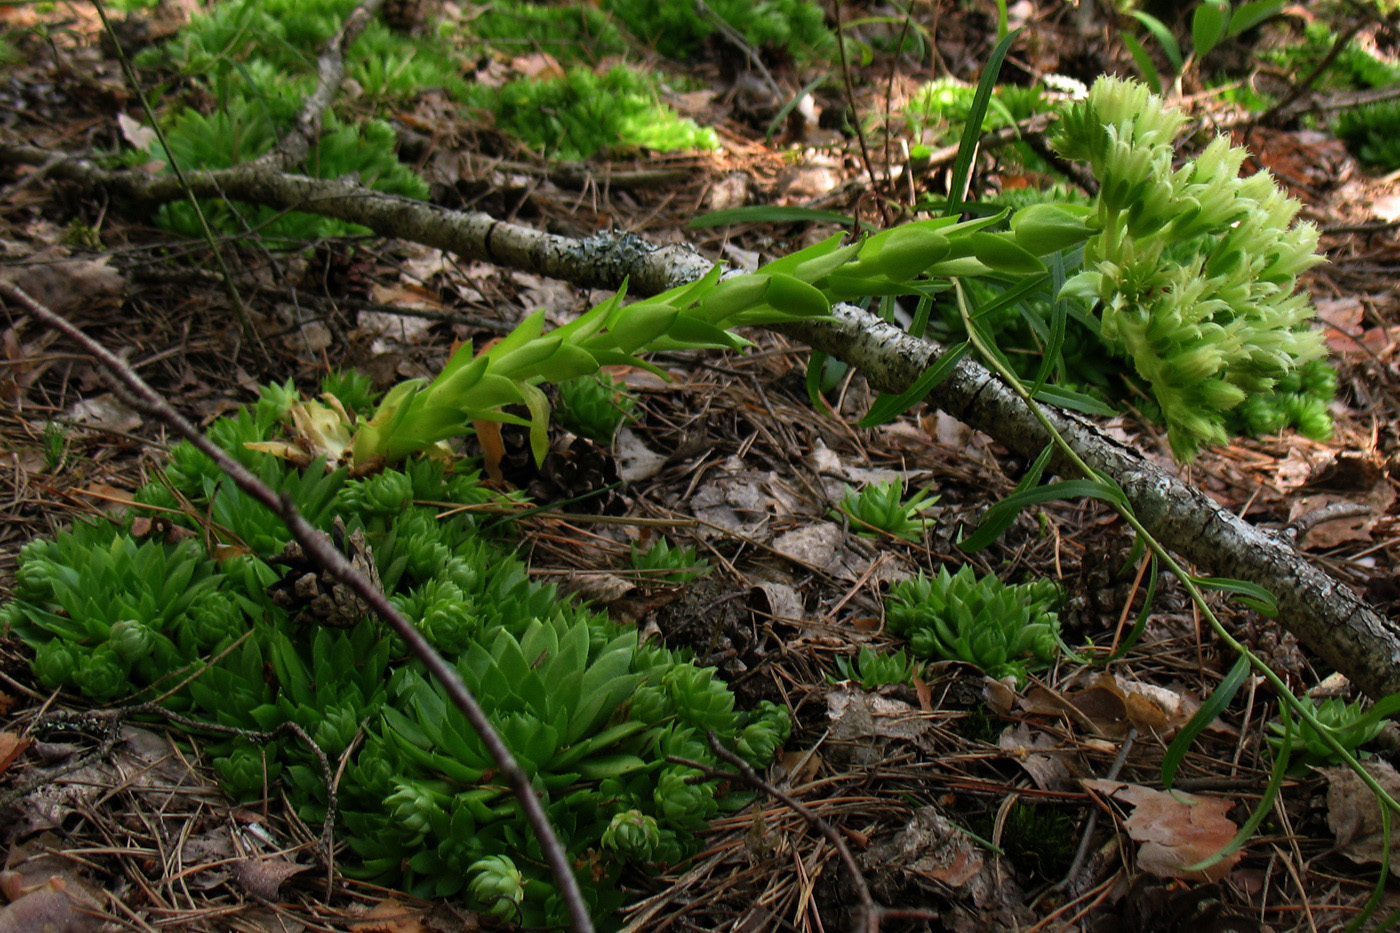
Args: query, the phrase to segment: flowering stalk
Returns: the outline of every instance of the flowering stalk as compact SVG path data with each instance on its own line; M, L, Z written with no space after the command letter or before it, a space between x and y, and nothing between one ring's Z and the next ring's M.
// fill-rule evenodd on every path
M1320 333L1308 327L1315 312L1306 294L1295 293L1298 275L1319 261L1316 229L1309 223L1293 223L1301 204L1282 193L1266 170L1243 179L1238 174L1247 152L1218 136L1196 160L1172 170L1173 144L1186 120L1138 83L1102 77L1083 101L1070 108L1061 121L1055 145L1064 156L1088 162L1102 186L1087 221L1098 231L1085 242L1085 269L1068 281L1062 293L1094 303L1099 309L1102 338L1111 349L1129 358L1160 404L1175 456L1188 461L1202 445L1226 442L1225 414L1250 396L1269 392L1287 374L1325 353ZM1330 424L1304 424L1309 433L1326 434Z

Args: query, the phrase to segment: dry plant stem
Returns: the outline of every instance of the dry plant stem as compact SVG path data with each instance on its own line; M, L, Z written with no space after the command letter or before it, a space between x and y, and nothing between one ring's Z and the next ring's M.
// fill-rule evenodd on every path
M1137 518L1161 543L1213 575L1233 577L1260 585L1276 596L1280 607L1279 622L1310 649L1375 699L1400 690L1400 626L1378 613L1348 588L1314 566L1286 540L1250 525L1135 450L1108 437L1086 418L1047 406L1045 414L1087 464L1113 479L1125 492ZM500 265L566 280L585 288L615 288L628 278L632 294L649 295L700 278L712 264L686 246L655 247L632 235L601 235L582 240L547 234L482 214L451 211L410 199L381 194L352 182L252 171L246 168L190 175L188 180L200 196L227 196L283 208L305 210L362 224L385 236L398 237ZM784 325L775 329L861 369L872 386L883 392L904 392L944 351L852 306L837 305L830 320ZM991 436L1022 457L1034 458L1051 440L1027 404L980 364L965 358L928 398L929 403ZM51 176L107 188L114 194L146 207L185 196L175 181L130 171L108 172L88 160L74 158L50 166ZM51 163L53 152L32 146L0 146L0 160L35 165ZM1072 465L1057 451L1052 468L1072 475Z
M121 360L66 320L12 284L0 282L0 293L47 325L70 337L101 364L140 409L161 420L211 458L243 492L279 516L306 554L359 595L405 642L411 651L443 686L451 702L469 721L517 796L545 854L568 909L574 930L590 933L594 929L566 855L553 830L525 771L521 768L458 673L432 647L414 625L334 546L329 537L309 524L288 496L281 497L232 457L211 442Z
M380 9L385 0L364 0L343 22L341 28L327 43L325 50L318 59L317 88L307 99L291 130L276 148L258 159L254 163L270 169L282 169L299 163L305 159L311 147L320 138L324 114L333 101L344 78L345 66L345 53Z
M233 169L185 174L195 196L241 200L287 210L301 210L366 226L381 235L397 237L476 259L569 281L579 286L614 289L629 275L633 292L652 295L679 283L701 277L712 265L688 246L656 247L631 234L608 234L581 240L548 234L500 220L484 213L447 210L421 201L382 193L347 179L321 179L242 166ZM107 189L138 213L184 197L184 188L172 177L153 177L141 171L107 171L88 159L74 158L50 166L51 177ZM45 165L53 155L51 151L31 146L0 146L0 162Z

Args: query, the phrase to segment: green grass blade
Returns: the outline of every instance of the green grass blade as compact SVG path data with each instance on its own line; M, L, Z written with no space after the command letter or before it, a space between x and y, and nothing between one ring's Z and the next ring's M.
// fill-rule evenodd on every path
M954 165L947 201L946 214L952 216L960 213L970 179L971 170L981 136L982 123L1003 62L1012 45L1021 32L1019 28L1001 39L993 50L981 74L966 124L963 131Z
M1192 29L1193 53L1197 60L1203 58L1225 38L1230 18L1230 12L1227 0L1204 0L1193 13Z
M1112 503L1122 500L1122 493L1117 487L1104 481L1080 479L1062 481L1017 491L987 509L973 534L958 541L960 549L970 553L983 549L999 538L1021 511L1030 506L1048 501L1083 497L1096 498Z
M873 427L888 423L921 401L954 370L957 364L968 352L970 345L965 341L948 348L933 365L928 368L910 388L900 394L882 394L871 407L867 414L856 425L863 428Z
M1150 55L1138 40L1129 33L1124 32L1119 35L1134 60L1146 83L1159 93L1165 90L1163 83L1157 68Z
M1256 584L1232 578L1218 577L1192 577L1192 582L1204 589L1217 589L1240 597L1243 604L1269 618L1275 618L1278 613L1278 604L1273 594Z
M1183 67L1183 57L1178 40L1163 22L1150 14L1140 11L1133 11L1130 15L1137 19L1159 43L1172 66L1175 74L1179 74Z
M1095 397L1060 386L1046 385L1033 395L1036 400L1088 415L1101 416L1111 416L1118 413L1113 408Z
M1251 667L1248 658L1241 656L1226 676L1174 739L1164 755L1162 767L1162 780L1164 788L1170 789L1180 765L1196 738L1225 710L1248 676Z
M1283 0L1253 0L1240 5L1234 12L1230 19L1226 35L1233 38L1281 12L1284 6Z

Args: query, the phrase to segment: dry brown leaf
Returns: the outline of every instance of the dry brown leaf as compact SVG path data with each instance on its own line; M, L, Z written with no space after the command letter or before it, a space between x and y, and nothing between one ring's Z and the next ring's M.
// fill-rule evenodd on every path
M781 767L787 772L787 782L791 787L798 788L814 780L824 761L821 755L813 749L784 751L780 758Z
M1328 825L1335 835L1338 851L1357 864L1380 863L1383 858L1384 845L1380 807L1376 797L1350 767L1319 769L1328 782L1327 799ZM1400 796L1400 774L1388 763L1378 760L1363 762L1367 771L1387 793L1394 797Z
M1348 541L1369 541L1377 520L1388 511L1396 498L1385 469L1371 458L1364 455L1341 455L1330 458L1315 468L1304 487L1308 494L1296 496L1291 500L1289 520L1293 521L1332 506L1353 505L1365 507L1369 512L1362 515L1322 522L1309 529L1304 539L1307 545L1314 548L1329 548Z
M1088 688L1069 695L1068 700L1105 735L1122 738L1129 726L1141 732L1167 737L1189 720L1199 705L1194 699L1165 688L1123 680L1112 674L1102 673L1093 677Z
M232 863L234 877L245 890L254 895L269 901L278 899L282 884L288 879L311 868L311 865L299 865L279 858L265 859L244 858L236 860Z
M105 512L114 514L124 512L131 500L131 491L100 482L96 482L83 487L80 491L83 495L90 497L99 508Z
M54 246L34 255L10 280L41 304L60 314L68 313L80 308L89 310L118 304L125 291L125 280L120 272L110 266L107 257L99 259L70 259L66 248Z
M1364 308L1361 299L1356 296L1343 296L1335 298L1319 298L1314 301L1319 320L1324 324L1324 338L1332 351L1342 355L1358 352L1358 339L1364 331L1363 320Z
M1074 776L1063 755L1045 753L1057 749L1057 742L1052 736L1038 730L1032 730L1027 723L1023 722L1004 730L998 741L999 747L1011 754L1013 758L1031 777L1040 790L1062 791L1072 789Z
M99 928L104 918L92 914L92 905L86 904L70 890L66 881L60 877L53 877L43 885L22 895L0 910L0 933L83 933Z
M18 757L32 744L32 738L20 736L14 732L0 732L0 777L4 774ZM4 695L0 695L1 700Z
M1125 736L1129 727L1125 697L1112 675L1102 675L1098 682L1087 688L1068 695L1069 702L1093 724L1100 734L1116 738Z
M1225 815L1233 806L1232 801L1222 798L1164 791L1118 781L1097 779L1081 781L1085 788L1133 805L1134 811L1123 824L1132 838L1141 843L1137 860L1138 868L1157 876L1198 880L1217 880L1225 876L1244 854L1241 850L1201 871L1187 871L1188 867L1215 855L1233 839L1239 827Z
M375 905L362 919L349 923L349 929L355 933L423 933L427 928L422 920L426 913L422 909L409 907L395 899L391 898Z

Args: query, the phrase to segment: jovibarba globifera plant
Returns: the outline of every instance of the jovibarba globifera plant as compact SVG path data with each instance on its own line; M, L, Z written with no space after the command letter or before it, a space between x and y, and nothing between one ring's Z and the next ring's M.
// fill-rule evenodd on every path
M650 547L643 549L634 543L630 547L630 559L632 568L640 574L639 582L644 586L660 583L684 583L692 581L708 573L711 568L709 562L699 557L694 547L672 547L665 538L658 538Z
M978 578L968 565L952 575L943 567L933 576L922 574L893 584L886 599L886 619L889 632L908 639L913 656L931 660L959 660L975 666L994 679L1012 676L1024 681L1028 671L1051 665L1059 656L1059 622L1055 610L1064 594L1054 581L1040 579L1017 585L1007 585L991 574Z
M631 420L631 411L636 405L636 398L606 372L600 372L592 375L564 381L557 384L560 422L575 432L603 445L610 445L621 426Z
M466 895L478 909L538 927L565 918L541 851L479 738L390 630L365 611L320 622L315 575L295 557L286 527L224 479L209 458L184 442L172 448L170 465L135 495L141 506L159 510L161 531L143 535L132 524L140 509L121 519L79 522L55 538L27 544L20 557L14 599L3 608L3 624L36 650L33 669L41 684L106 702L161 697L168 706L230 726L259 732L293 721L332 759L348 756L338 783L339 831L354 856L336 863L353 875L432 896ZM558 598L552 588L532 583L523 564L479 533L477 517L453 508L492 500L473 472L456 472L443 462L417 457L358 479L313 461L305 470L246 446L276 431L298 397L289 385L268 387L257 404L209 426L209 435L324 529L357 561L367 561L391 598L460 672L533 780L602 924L620 901L616 880L627 864L668 863L686 856L711 816L744 803L698 770L668 761L668 755L717 765L706 736L713 731L755 766L768 763L788 732L787 710L768 704L741 712L724 682L664 647L640 643L637 630ZM328 778L307 746L280 738L263 746L232 738L205 746L224 787L238 799L256 799L273 787L308 822L325 819ZM364 405L371 399L362 380L336 376L323 384Z
M902 648L891 653L873 650L867 647L861 647L854 661L846 657L839 657L836 662L840 678L859 684L864 690L872 690L884 685L910 684L925 665L918 658L912 657Z
M1383 727L1386 717L1398 703L1393 698L1382 707L1364 710L1358 701L1349 702L1343 697L1329 697L1315 702L1313 712L1319 723L1348 751L1359 757L1366 757L1358 748L1375 739ZM1270 722L1267 740L1277 755L1286 743L1289 747L1291 773L1306 773L1311 767L1336 766L1341 760L1336 751L1326 743L1316 729L1304 722L1294 721L1291 730L1278 722Z
M1017 215L1080 217L1091 230L1084 247L1084 269L1067 282L1061 294L1088 302L1097 310L1104 345L1129 359L1159 404L1175 456L1189 460L1202 445L1226 442L1227 415L1253 393L1270 393L1282 378L1325 353L1320 333L1309 326L1315 312L1306 294L1295 292L1299 274L1318 262L1316 229L1308 223L1293 223L1301 205L1281 192L1266 171L1242 179L1238 174L1247 152L1219 136L1196 158L1173 170L1173 145L1186 120L1138 83L1101 77L1084 100L1069 108L1059 122L1053 143L1065 157L1087 161L1102 185L1088 209L1046 205Z
M877 537L883 532L908 541L918 541L934 520L922 517L922 513L936 504L939 498L929 489L922 489L908 500L904 500L904 484L896 478L887 481L870 483L858 492L847 485L842 500L833 510L833 514L848 519L856 533L866 537Z
M635 366L666 374L640 357L647 352L678 349L740 349L749 344L734 328L822 319L835 301L865 300L872 296L933 295L948 288L948 279L1051 280L1042 257L1083 246L1083 270L1067 280L1058 297L1087 304L1084 314L1108 351L1129 361L1161 410L1175 454L1189 460L1203 444L1224 442L1229 415L1251 394L1266 394L1324 351L1320 335L1308 327L1314 311L1306 296L1295 292L1298 274L1318 261L1314 227L1292 223L1298 208L1265 173L1239 178L1244 152L1217 138L1198 159L1173 170L1172 145L1185 119L1140 85L1105 77L1063 115L1055 142L1067 156L1088 161L1102 185L1091 204L1039 204L965 221L949 216L910 222L847 245L840 234L768 264L753 273L723 277L718 266L699 280L632 304L623 304L624 289L574 320L545 334L543 310L527 317L511 334L477 354L464 344L435 379L400 382L371 413L351 413L333 396L292 406L293 440L260 442L260 449L304 462L323 456L329 468L345 465L358 474L393 464L492 422L527 425L536 459L545 454L550 404L540 385L594 375L602 366ZM1312 405L1300 426L1322 434L1327 419Z

